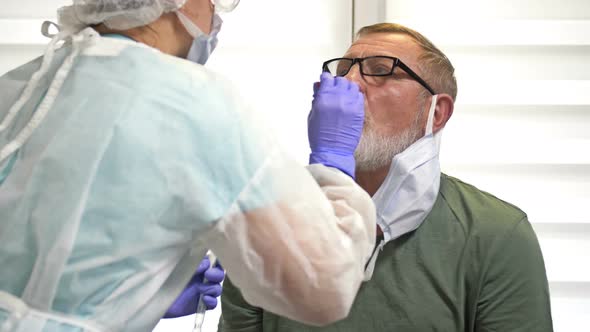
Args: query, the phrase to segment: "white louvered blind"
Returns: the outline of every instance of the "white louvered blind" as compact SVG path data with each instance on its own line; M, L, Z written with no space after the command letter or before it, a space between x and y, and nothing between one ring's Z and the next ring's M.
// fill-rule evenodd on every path
M483 0L479 1L457 0L377 0L383 11L380 16L358 18L364 24L383 20L405 24L419 31L429 38L445 52L456 67L459 91L455 112L444 133L441 158L443 170L522 208L529 216L541 243L550 284L554 327L556 332L585 331L590 325L590 203L590 0Z

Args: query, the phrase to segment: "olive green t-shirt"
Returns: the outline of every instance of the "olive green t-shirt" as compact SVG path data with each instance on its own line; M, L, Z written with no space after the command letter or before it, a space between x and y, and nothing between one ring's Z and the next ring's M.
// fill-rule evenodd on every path
M246 303L238 290L231 282L231 274L225 282L222 297L222 314L219 327L219 332L311 332L315 331L334 332L388 332L397 331L410 332L439 331L516 332L523 331L538 332L553 331L547 277L538 241L525 213L514 206L459 180L442 174L440 192L432 211L418 229L386 244L378 257L372 279L362 284L348 318L324 327L308 326L279 316Z

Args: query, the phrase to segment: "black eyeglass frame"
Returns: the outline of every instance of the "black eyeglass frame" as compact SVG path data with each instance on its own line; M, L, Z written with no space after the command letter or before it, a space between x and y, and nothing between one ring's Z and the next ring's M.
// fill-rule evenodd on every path
M398 66L429 91L432 95L436 95L435 91L418 75L398 58L394 57L386 56L369 56L371 57L359 58L335 58L325 61L322 66L322 72L330 72L328 66L331 62L344 60L348 60L352 61L351 64L345 73L336 76L343 76L347 75L351 68L357 63L359 64L360 71L363 76L377 76L382 77L389 76L393 75L394 70ZM362 62L365 60L372 58L384 58L388 59L393 60L393 65L389 73L379 74L365 74L363 69Z

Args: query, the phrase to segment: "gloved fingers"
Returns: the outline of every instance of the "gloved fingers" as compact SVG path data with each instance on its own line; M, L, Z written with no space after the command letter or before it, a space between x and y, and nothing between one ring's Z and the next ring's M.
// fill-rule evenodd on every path
M344 77L342 77L338 76L340 77L335 77L335 87L339 90L345 91L349 90L350 81Z
M314 82L313 87L313 97L315 98L316 95L318 91L320 86L320 82Z
M217 307L217 298L212 296L206 295L204 295L202 299L204 304L207 309L207 310L211 310Z
M204 275L206 280L209 282L214 283L221 283L225 277L225 273L223 269L219 266L215 266L207 270Z
M335 81L333 75L328 72L323 72L320 77L320 85L318 91L319 92L323 91L327 91L333 88L335 84Z
M200 286L199 293L201 295L207 295L211 296L216 297L220 296L222 292L222 287L220 284L216 283L207 283Z
M210 268L210 261L208 257L204 257L197 268L195 274L203 274L206 270Z

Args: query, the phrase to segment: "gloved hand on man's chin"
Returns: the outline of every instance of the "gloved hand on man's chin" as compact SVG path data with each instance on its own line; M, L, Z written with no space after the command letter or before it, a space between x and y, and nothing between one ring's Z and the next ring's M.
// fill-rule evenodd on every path
M320 163L330 167L334 167L354 178L355 172L355 163L354 154L361 137L364 121L364 97L357 84L343 77L333 77L330 73L324 72L320 78L319 86L314 86L315 93L311 111L308 117L308 135L311 151L309 164Z
M211 268L209 258L205 257L201 262L191 280L167 311L163 318L173 318L195 314L198 304L198 300L201 294L203 295L203 301L208 311L214 309L217 305L217 298L222 294L222 289L221 282L223 281L225 274L223 269L218 262ZM205 278L207 281L203 282Z

